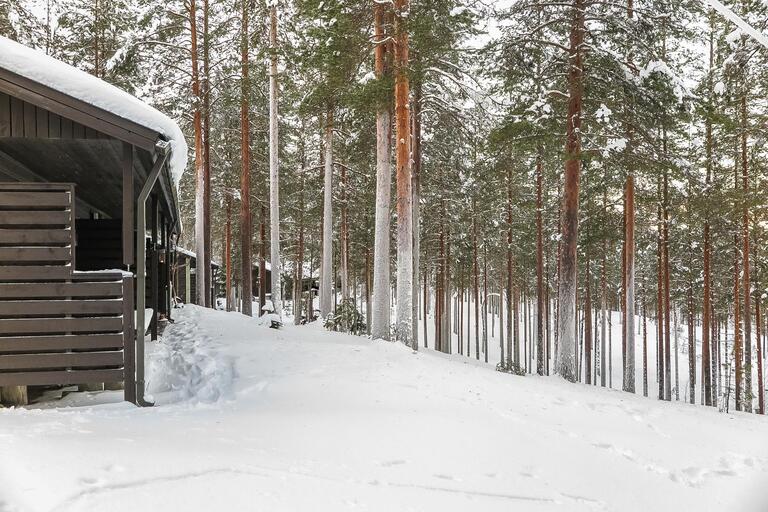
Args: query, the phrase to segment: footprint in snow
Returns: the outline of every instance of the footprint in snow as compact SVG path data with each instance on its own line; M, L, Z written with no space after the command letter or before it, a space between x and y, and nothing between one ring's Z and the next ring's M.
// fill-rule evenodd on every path
M80 483L86 486L91 487L95 487L102 486L105 482L106 481L100 478L86 477L80 479Z
M406 464L407 461L398 459L399 460L393 460L380 462L379 465L383 467L389 467Z

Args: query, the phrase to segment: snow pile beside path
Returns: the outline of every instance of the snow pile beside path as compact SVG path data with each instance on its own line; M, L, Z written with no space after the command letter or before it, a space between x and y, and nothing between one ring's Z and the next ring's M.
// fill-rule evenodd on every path
M177 311L180 319L169 326L161 339L156 343L146 342L148 360L147 377L147 389L149 394L156 395L165 404L180 401L187 401L208 403L231 397L233 384L235 377L234 362L231 357L218 353L211 345L210 340L199 328L200 311L192 306Z
M84 101L92 105L164 135L171 142L172 150L170 164L172 177L177 188L187 164L188 149L184 136L177 123L161 112L122 90L87 73L36 50L20 44L0 35L0 66L16 74L47 86L57 91Z

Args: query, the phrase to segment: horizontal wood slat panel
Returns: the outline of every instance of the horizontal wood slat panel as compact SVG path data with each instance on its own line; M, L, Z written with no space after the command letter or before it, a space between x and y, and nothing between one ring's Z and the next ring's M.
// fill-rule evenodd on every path
M71 249L68 247L0 247L0 262L24 262L47 261L69 261L71 258Z
M0 207L23 207L46 208L66 208L72 203L69 192L60 191L44 192L22 191L4 191L0 190Z
M29 336L15 337L0 337L0 352L19 352L50 351L77 349L100 349L123 348L123 339L122 334L93 334L91 335Z
M28 230L20 229L0 229L0 244L6 245L15 244L13 245L42 244L67 244L71 242L71 233L69 229L50 230L48 229L32 229Z
M110 314L122 314L122 301L118 299L112 299L110 300L48 300L0 301L0 316L41 315L76 315L99 314L105 315Z
M71 266L0 266L0 279L5 280L30 280L67 279L71 274Z
M60 318L32 319L28 318L18 319L6 319L0 320L0 334L29 334L98 332L122 332L122 317L104 317L102 318Z
M64 211L0 211L0 225L66 225L70 223L70 211Z
M13 354L0 356L0 370L20 370L85 367L118 366L123 366L123 351L112 351L110 352L78 353L25 354Z
M124 373L122 369L112 369L108 370L50 371L28 372L14 372L4 373L0 372L0 386L19 385L64 385L86 383L117 382L122 381Z
M122 282L74 282L72 283L0 283L0 298L8 299L11 298L35 298L58 297L120 297L122 294Z

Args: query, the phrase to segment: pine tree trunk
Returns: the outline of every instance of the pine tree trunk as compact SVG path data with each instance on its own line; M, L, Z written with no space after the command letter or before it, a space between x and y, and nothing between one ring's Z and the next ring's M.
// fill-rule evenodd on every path
M301 136L299 144L300 161L301 167L300 171L301 175L300 183L299 204L299 216L298 223L299 235L298 239L294 285L294 325L301 325L302 310L304 257L305 245L305 174L307 165L305 141ZM308 287L308 301L312 303L312 298L311 273L310 276L310 284ZM311 316L307 315L307 322L311 322ZM302 121L302 129L305 125Z
M663 242L664 274L664 310L665 330L664 351L665 361L664 365L665 371L665 399L671 402L671 389L672 385L671 378L670 314L670 282L669 259L669 216L668 209L669 205L668 198L668 173L665 167L663 178L663 192L664 203ZM663 142L665 156L666 154L666 133L664 133Z
M269 86L269 160L270 176L269 180L270 198L270 251L271 275L271 298L275 314L282 317L282 297L281 282L282 268L280 256L280 214L279 191L279 139L278 98L279 94L278 75L277 32L277 2L273 0L270 4L270 53Z
M334 127L333 108L329 105L326 116L325 138L324 177L322 252L320 287L320 314L324 319L333 311L333 256L332 237L333 233L332 206L333 160L333 135Z
M506 361L504 347L505 338L504 333L504 307L503 303L504 289L504 280L503 269L499 276L499 301L498 305L499 321L499 335L500 357L500 366L503 367Z
M257 312L257 316L264 314L264 309L266 302L267 285L266 272L266 250L267 246L266 233L266 228L267 210L263 203L262 204L260 209L259 230L260 234L259 253L259 311Z
M347 301L349 298L349 238L348 207L347 192L348 184L346 167L341 165L340 176L340 208L341 212L339 257L340 261L339 270L342 301Z
M376 191L373 303L374 309L372 319L371 334L374 339L390 339L390 238L391 166L390 159L391 137L391 119L390 110L385 102L376 107L376 174L377 178ZM374 0L375 71L377 79L381 80L387 76L387 50L389 46L385 29L385 4Z
M608 308L607 283L607 242L603 241L603 250L600 281L601 291L601 344L600 353L601 357L600 361L601 383L601 387L606 387L607 367L606 361L607 359L606 345L607 337L607 317L609 313ZM607 191L604 191L603 198L603 214L607 216Z
M542 154L543 150L540 145L537 149L536 170L536 245L536 266L537 294L536 323L537 367L537 372L540 376L545 374L544 322L544 276L543 227L543 202L542 198L543 188L543 169Z
M643 286L642 311L643 316L642 320L643 352L643 394L646 398L648 395L648 370L647 359L648 361L647 352L647 317L645 293L645 286Z
M713 341L710 337L713 323L711 317L711 245L710 236L709 209L705 208L704 212L703 243L703 292L702 331L702 385L704 389L704 404L710 406L713 402L713 396L712 377L713 377L710 345ZM709 105L705 121L705 137L706 169L705 194L710 192L713 161L712 150L712 132L711 105ZM709 71L708 84L709 102L711 102L714 94L711 75L714 63L714 44L713 31L710 26L709 47Z
M484 245L483 252L483 317L482 321L483 331L483 343L484 361L488 363L488 330L487 326L488 320L488 297L487 274L487 250Z
M476 207L476 202L473 197L472 205L473 239L472 238L473 262L473 291L475 318L475 351L476 359L479 360L480 344L479 327L480 321L479 298L479 276L478 253L477 230Z
M658 399L663 401L664 397L665 381L664 358L664 314L663 299L664 295L663 266L663 217L661 177L659 176L657 184L657 198L658 202L657 213L657 369Z
M592 351L592 306L590 281L591 277L590 272L590 260L587 256L586 265L586 271L585 280L586 294L584 308L584 352L585 374L585 382L592 385L592 371L591 367Z
M743 282L743 297L744 303L743 310L744 332L744 410L752 413L752 363L751 308L750 259L749 214L748 204L749 200L749 175L747 145L747 114L746 89L741 98L741 128L742 132L741 141L742 185L743 192L742 203L742 232Z
M742 411L743 356L743 346L741 336L741 309L740 298L741 286L740 288L739 253L740 248L739 239L739 235L734 233L734 280L733 284L734 302L734 342L733 351L735 363L735 406L737 411ZM734 167L734 190L738 190L739 186L738 173L738 167Z
M419 298L420 237L420 203L421 189L420 185L421 169L421 117L422 89L421 84L417 83L414 90L412 125L412 205L413 225L412 229L413 239L413 302L412 306L413 336L412 346L414 350L418 350Z
M635 218L634 195L634 176L630 173L626 179L625 197L626 201L625 220L625 283L626 287L624 308L625 314L625 356L624 360L625 366L623 389L628 392L635 393L635 257Z
M507 275L506 289L507 299L506 303L507 315L507 366L511 369L513 360L516 365L519 365L519 351L517 343L516 333L514 329L516 325L516 315L513 315L514 299L513 282L513 254L512 250L513 238L513 212L512 169L510 165L507 169L507 239L506 257ZM512 348L514 343L514 357Z
M209 32L209 0L203 0L203 68L204 78L202 82L202 96L203 104L202 108L203 124L203 148L204 170L204 247L202 263L205 269L205 306L215 308L215 300L212 296L212 273L211 258L212 254L211 235L211 179L210 144L210 60L209 55L210 51Z
M763 367L762 354L763 356L761 337L761 298L758 296L755 302L756 317L755 320L756 333L757 367L758 393L758 414L765 414L764 390L763 371ZM756 288L759 288L756 282Z
M241 186L240 190L241 202L241 254L242 276L242 305L241 310L244 315L252 316L252 301L253 297L252 282L252 231L250 201L250 145L249 106L248 96L249 92L248 71L249 64L248 49L248 0L242 0L241 23L241 157Z
M205 211L207 199L205 194L206 188L205 163L204 158L202 116L202 101L199 71L198 41L196 0L189 0L189 13L191 45L192 80L192 89L194 106L193 121L195 152L195 175L196 179L195 200L195 227L197 303L201 306L207 306L206 275L210 268L205 266Z
M441 346L441 350L445 353L451 353L452 349L452 329L451 325L452 321L451 306L452 299L451 282L451 251L450 228L450 224L446 226L446 240L445 267L443 287L444 301L445 301L444 310L444 324L442 330L443 334L443 338Z
M559 374L568 381L575 382L577 378L575 354L577 271L578 211L581 147L580 135L582 102L582 78L583 74L582 47L584 35L585 0L573 0L571 18L568 81L568 90L569 96L566 126L567 131L565 150L566 154L565 175L563 198L563 212L561 268L561 277L559 285L559 323L558 328L560 342L557 365Z
M396 139L397 226L397 284L396 339L406 345L412 346L412 293L413 281L413 230L411 178L411 148L408 63L409 59L409 37L407 25L407 18L410 6L410 0L394 0L395 16L394 30L395 48L395 95Z
M689 400L691 404L695 404L696 364L696 346L694 326L694 301L693 284L692 280L689 284L688 316L687 314L688 332L688 347L689 369Z
M225 239L225 264L226 270L225 283L226 305L226 311L232 311L233 300L232 295L232 270L231 266L232 262L231 253L231 205L232 199L231 194L227 194L226 199L226 216Z

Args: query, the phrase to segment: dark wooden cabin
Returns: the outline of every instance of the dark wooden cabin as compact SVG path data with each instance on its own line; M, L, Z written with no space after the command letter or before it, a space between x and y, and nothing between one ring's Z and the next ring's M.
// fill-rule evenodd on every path
M175 263L172 273L173 294L176 301L186 304L197 304L197 288L196 273L197 261L195 253L177 246L175 249ZM215 261L211 261L211 269L213 278L211 282L210 299L212 304L215 303L217 297L223 296L223 286L221 282L220 269L221 265Z
M143 336L135 336L135 316L142 317L141 302L151 309L151 338L157 338L159 319L171 316L170 271L173 256L172 241L180 229L176 192L171 163L174 151L183 151L185 164L187 147L179 133L158 130L155 118L174 123L138 100L91 76L6 39L0 37L0 392L5 403L25 404L38 386L123 384L125 399L144 406ZM120 110L124 101L126 113L138 112L134 118L113 113ZM72 91L85 90L89 97L80 97ZM24 60L38 59L28 66L18 64ZM138 275L146 267L146 284ZM144 227L136 221L145 217ZM78 87L67 89L74 80ZM147 201L139 201L143 191Z

